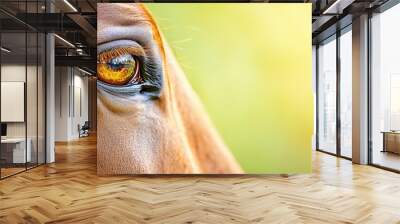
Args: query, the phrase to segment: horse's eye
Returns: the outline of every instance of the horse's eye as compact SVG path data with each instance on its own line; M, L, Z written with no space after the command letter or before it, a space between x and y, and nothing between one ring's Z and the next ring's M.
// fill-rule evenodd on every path
M97 66L97 75L99 80L109 84L116 85L124 85L129 83L138 84L141 80L139 72L139 61L131 54L126 53L118 56L110 57L104 61L104 57L99 56L102 60L98 61Z

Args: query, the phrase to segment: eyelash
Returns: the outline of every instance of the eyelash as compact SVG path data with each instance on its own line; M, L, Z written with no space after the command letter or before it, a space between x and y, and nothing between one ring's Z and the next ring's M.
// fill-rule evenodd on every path
M98 64L99 63L106 63L110 61L112 59L121 56L125 54L130 54L135 57L140 57L142 53L142 52L136 48L132 47L124 47L122 48L117 48L105 51L100 53L97 57Z

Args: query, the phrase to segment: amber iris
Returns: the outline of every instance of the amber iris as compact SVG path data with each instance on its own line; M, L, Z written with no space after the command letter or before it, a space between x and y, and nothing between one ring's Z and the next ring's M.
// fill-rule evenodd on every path
M112 58L107 61L99 61L97 65L97 75L99 80L106 83L114 85L123 85L127 84L133 80L138 74L138 64L134 57L130 54L125 54Z

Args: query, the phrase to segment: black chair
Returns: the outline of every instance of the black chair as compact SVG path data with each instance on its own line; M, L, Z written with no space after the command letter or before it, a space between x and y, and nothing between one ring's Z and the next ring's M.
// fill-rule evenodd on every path
M81 127L78 123L78 126L79 138L83 137L87 137L89 135L90 125L89 121L85 121L84 125L82 126Z

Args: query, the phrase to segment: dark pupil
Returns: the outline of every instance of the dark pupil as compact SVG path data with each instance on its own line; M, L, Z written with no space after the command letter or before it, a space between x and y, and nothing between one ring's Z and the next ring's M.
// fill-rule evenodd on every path
M111 69L116 70L122 69L124 66L123 64L117 62L111 61L113 62L109 62L108 65Z
M114 70L119 70L125 67L126 66L130 65L134 63L134 59L131 54L126 54L112 59L107 63L110 68Z

